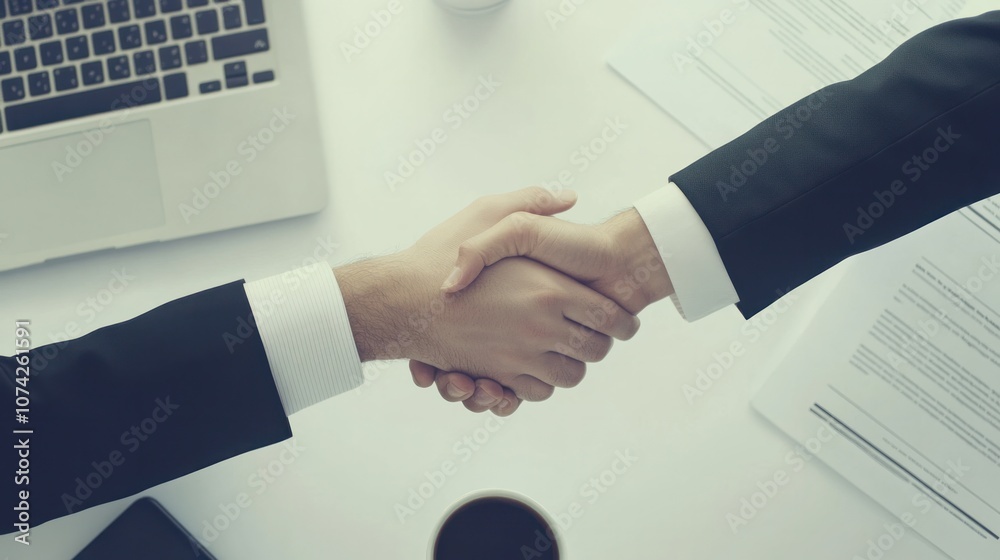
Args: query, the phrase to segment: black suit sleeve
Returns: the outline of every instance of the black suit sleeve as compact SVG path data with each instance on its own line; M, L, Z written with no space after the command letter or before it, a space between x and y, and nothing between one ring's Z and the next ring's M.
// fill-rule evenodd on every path
M745 316L752 316L787 292L848 257L889 242L965 206L1000 193L1000 11L942 24L909 40L878 65L853 80L833 85L791 106L670 178L691 202L712 235L740 299L739 307Z
M262 344L255 330L252 314L241 281L175 300L127 322L104 328L72 341L40 347L30 352L30 412L28 425L17 424L14 413L17 367L14 358L0 357L0 381L5 404L0 419L4 434L5 494L3 501L8 512L20 490L29 490L31 526L136 493L239 454L291 437L291 430L278 395ZM30 467L26 486L16 484L12 466L17 464L16 438L28 438ZM14 436L13 429L32 428L32 435ZM4 533L13 531L12 523L2 523ZM242 344L231 343L233 337L241 337Z

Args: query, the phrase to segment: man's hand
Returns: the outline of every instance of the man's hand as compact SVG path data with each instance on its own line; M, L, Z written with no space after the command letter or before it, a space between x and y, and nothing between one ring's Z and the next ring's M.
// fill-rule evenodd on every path
M443 395L450 400L464 400L468 408L481 411L487 403L497 414L510 414L521 400L545 400L556 387L574 387L584 378L585 362L600 361L610 349L613 338L630 339L638 328L638 320L612 300L543 265L527 259L510 259L482 272L477 283L454 295L441 292L440 279L447 274L459 246L516 212L534 212L544 215L563 211L575 204L575 196L557 198L537 187L509 194L482 198L423 237L413 247L398 254L342 267L337 271L361 360L410 358L427 365L414 367L415 379L425 382L428 369L464 372L476 378L479 398L468 399L469 384L438 382ZM499 384L508 388L498 394Z
M484 269L506 258L518 256L530 257L581 281L615 301L631 313L637 313L650 304L673 294L673 288L661 257L641 217L633 208L597 227L570 223L554 218L521 212L512 214L490 229L464 242L459 248L456 266L442 287L443 293L457 293L473 283ZM444 385L461 388L467 406L490 402L504 389L489 380L474 380L467 374L457 371L443 371L419 362L410 362L414 381L421 388L437 383L439 389Z
M456 267L442 286L443 293L456 293L470 285L485 268L509 257L524 256L545 264L591 286L633 313L637 313L650 304L673 294L673 288L661 257L641 217L633 208L600 225L590 226L570 223L553 217L519 212L510 215L488 230L468 240L459 247Z

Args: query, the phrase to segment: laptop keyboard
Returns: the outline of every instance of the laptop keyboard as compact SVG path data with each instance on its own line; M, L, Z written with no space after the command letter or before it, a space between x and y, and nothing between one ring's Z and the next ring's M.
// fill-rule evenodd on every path
M0 0L0 134L82 117L211 94L227 89L246 88L275 80L263 0Z

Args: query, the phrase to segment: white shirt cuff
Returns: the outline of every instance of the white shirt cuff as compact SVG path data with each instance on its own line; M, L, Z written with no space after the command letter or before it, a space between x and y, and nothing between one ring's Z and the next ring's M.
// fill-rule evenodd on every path
M699 215L679 188L671 183L638 201L634 206L644 221L665 264L675 292L672 298L682 316L689 321L695 321L739 301L738 296L712 237Z
M289 416L307 407L360 386L363 382L362 364L358 354L341 291L330 266L324 262L249 283L244 286L285 413Z

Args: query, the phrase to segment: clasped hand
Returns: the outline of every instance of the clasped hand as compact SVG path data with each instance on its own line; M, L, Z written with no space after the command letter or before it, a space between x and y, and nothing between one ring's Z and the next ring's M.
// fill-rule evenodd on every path
M673 293L665 267L643 221L632 209L599 226L573 224L550 216L572 208L577 197L567 190L558 197L541 188L529 188L513 193L484 197L424 236L419 242L401 255L417 272L419 286L438 278L433 290L422 295L428 301L440 301L439 312L422 322L422 329L405 352L415 383L422 388L436 385L443 398L479 413L489 409L502 417L513 413L523 400L538 401L549 398L556 388L573 388L583 380L587 363L599 362L609 353L614 339L628 340L640 327L636 314L651 303Z

